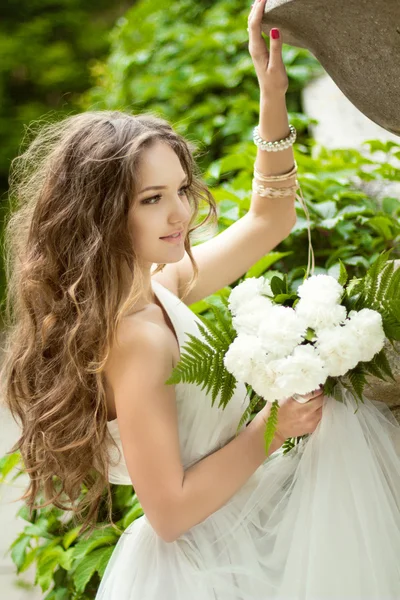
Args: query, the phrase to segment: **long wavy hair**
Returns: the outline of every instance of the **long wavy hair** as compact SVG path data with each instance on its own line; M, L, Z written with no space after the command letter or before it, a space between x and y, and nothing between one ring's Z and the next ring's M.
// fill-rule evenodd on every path
M108 430L104 370L112 345L117 343L117 329L122 317L132 309L141 292L141 273L134 250L135 242L128 228L128 212L138 192L138 167L143 150L159 140L168 143L177 155L188 177L187 195L193 212L184 244L195 274L184 292L185 297L197 279L198 268L192 255L189 236L194 230L211 223L214 228L217 218L216 202L201 177L200 170L193 156L198 147L177 133L168 122L150 113L137 115L106 110L84 112L53 123L41 122L26 150L12 161L9 178L11 209L6 222L4 242L7 283L3 360L1 372L3 401L21 426L21 436L9 452L20 451L24 469L29 475L29 486L22 497L31 511L50 505L72 512L73 520L82 524L81 532L94 530L105 490L108 519L113 525L111 488L108 480L109 444L116 446ZM128 299L122 304L122 264L128 264L133 282ZM208 209L206 216L196 224L202 199ZM45 502L37 504L39 493ZM158 264L154 274L164 268Z

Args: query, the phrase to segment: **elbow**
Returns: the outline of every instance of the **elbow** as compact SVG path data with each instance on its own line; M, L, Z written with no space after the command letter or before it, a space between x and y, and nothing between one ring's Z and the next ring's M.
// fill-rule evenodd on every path
M156 532L158 535L164 542L169 543L175 542L179 538L182 533L178 531L177 525L176 521L172 520L167 520L169 521L164 521L163 525L159 527Z
M167 543L171 543L175 542L178 538L179 536L176 535L172 532L168 530L166 531L165 531L163 535L160 535L161 539L165 542Z
M153 528L157 535L166 543L171 543L177 540L182 534L180 527L181 522L180 518L184 513L179 509L180 503L175 501L170 503L164 503L164 507L157 512L159 518L152 520L154 521Z

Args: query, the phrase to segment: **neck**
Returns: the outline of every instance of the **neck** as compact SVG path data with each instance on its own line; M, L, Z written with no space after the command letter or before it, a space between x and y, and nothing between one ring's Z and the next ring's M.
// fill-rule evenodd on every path
M155 296L153 292L151 282L152 282L151 273L152 264L141 271L142 284L141 287L141 293L134 305L131 312L137 312L144 309L148 305L156 302ZM124 276L123 293L120 306L124 303L128 296L132 285L132 276L126 264L124 262L123 272Z

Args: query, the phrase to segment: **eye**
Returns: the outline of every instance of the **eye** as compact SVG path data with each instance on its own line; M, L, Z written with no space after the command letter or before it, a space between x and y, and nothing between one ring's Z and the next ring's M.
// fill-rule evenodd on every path
M156 203L157 202L152 203L151 200L157 200L157 201L162 198L161 194L158 194L154 196L143 200L142 202L141 200L141 204L149 204L151 205ZM184 186L179 190L180 193L183 189L186 194L186 192L190 186L188 185Z

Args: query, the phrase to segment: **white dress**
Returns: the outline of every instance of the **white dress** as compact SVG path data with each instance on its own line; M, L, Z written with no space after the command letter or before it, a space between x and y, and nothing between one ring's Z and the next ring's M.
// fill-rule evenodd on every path
M225 505L171 543L163 541L156 533L145 515L132 522L119 539L106 569L96 596L97 600L335 600L394 600L400 598L400 426L384 403L366 400L357 410L351 395L347 393L343 403L326 397L322 418L315 432L284 456L281 448L267 458L242 487ZM181 459L185 469L220 448L233 438L241 416L249 401L244 384L238 384L234 396L225 410L218 408L218 398L212 408L210 397L195 384L176 384ZM198 336L197 316L169 290L153 279L153 291L171 319L182 351L188 332ZM110 483L132 485L124 460L109 471ZM123 453L117 423L114 419L108 426Z

